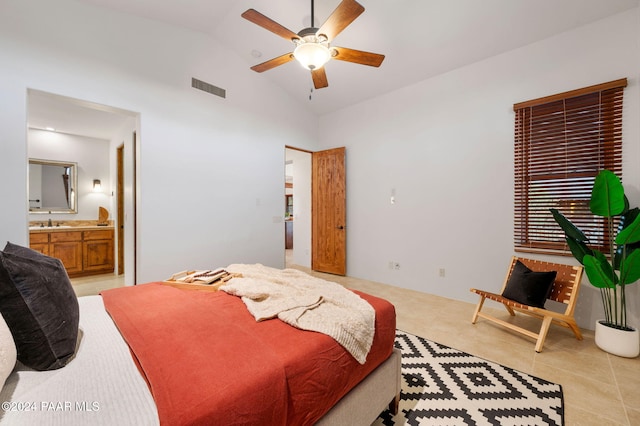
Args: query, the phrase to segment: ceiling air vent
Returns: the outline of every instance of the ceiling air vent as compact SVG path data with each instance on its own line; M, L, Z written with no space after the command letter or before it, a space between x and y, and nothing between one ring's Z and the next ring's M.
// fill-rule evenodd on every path
M226 90L195 78L192 78L192 87L206 92L226 99Z

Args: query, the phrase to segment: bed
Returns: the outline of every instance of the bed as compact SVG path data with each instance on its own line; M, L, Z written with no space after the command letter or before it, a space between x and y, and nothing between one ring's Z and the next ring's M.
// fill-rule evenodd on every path
M18 363L6 380L1 392L0 424L104 425L211 424L282 424L369 425L387 406L397 407L400 389L400 353L393 348L395 333L395 310L388 301L363 293L355 293L375 309L375 332L370 350L363 364L331 337L317 332L297 329L279 320L256 321L241 297L221 291L215 292L184 291L157 282L103 292L102 296L79 297L79 331L77 349L64 367L46 371L36 371Z

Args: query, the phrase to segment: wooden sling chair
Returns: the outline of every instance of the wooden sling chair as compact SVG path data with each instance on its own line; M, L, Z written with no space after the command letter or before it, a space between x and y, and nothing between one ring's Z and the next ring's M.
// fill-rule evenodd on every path
M535 351L541 353L547 333L552 322L571 329L578 340L582 340L582 335L574 318L574 311L579 291L583 270L583 266L574 266L521 258L513 256L500 294L498 294L472 288L471 291L479 295L480 299L472 318L472 324L476 324L477 318L481 317L494 322L514 331L521 333L536 340ZM518 260L533 272L543 272L556 271L556 276L547 299L563 303L567 306L563 314L539 307L532 306L515 301L502 296ZM540 318L543 323L538 334L485 313L481 312L485 299L489 299L503 304L511 316L515 316L515 311L532 316Z

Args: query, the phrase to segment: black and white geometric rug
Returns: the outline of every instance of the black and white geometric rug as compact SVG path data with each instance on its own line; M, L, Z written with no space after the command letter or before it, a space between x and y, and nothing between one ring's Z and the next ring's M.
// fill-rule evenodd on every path
M394 345L402 351L402 373L401 400L398 414L394 416L388 411L383 412L373 425L559 425L564 425L563 395L561 386L451 348L402 331L397 330Z

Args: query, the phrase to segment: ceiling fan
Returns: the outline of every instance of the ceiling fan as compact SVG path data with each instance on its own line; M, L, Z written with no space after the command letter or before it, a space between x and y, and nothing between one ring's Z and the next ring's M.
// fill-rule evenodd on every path
M365 8L354 0L343 0L322 25L318 29L314 25L314 1L311 0L311 27L302 29L297 34L253 9L249 9L240 16L292 42L295 46L293 51L254 66L250 68L257 72L263 72L296 59L306 68L310 70L315 88L320 89L328 86L324 65L331 59L335 59L360 64L379 67L384 59L384 55L330 45L331 41L362 13L364 12Z

